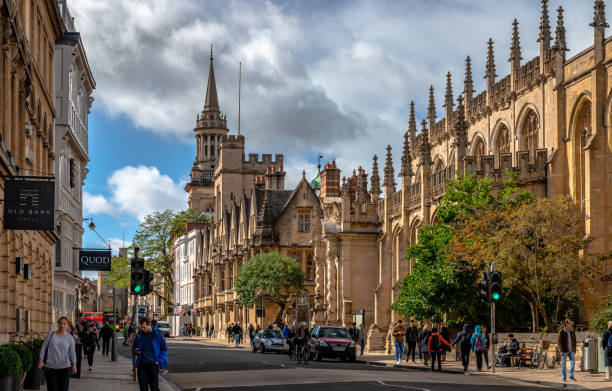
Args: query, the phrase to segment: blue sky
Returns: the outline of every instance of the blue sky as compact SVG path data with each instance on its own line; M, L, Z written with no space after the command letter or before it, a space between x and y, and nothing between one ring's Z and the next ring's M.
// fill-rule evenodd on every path
M494 39L498 78L507 75L512 20L518 18L523 61L528 61L540 52L537 41L541 1L446 0L433 2L422 0L289 1L161 0L77 0L68 3L80 31L97 84L89 125L90 164L84 192L84 217L93 217L99 233L119 248L123 232L128 245L142 217L158 209L186 209L185 183L195 156L192 129L202 107L209 62L210 44L214 42L216 78L221 108L227 116L231 134L236 132L238 63L243 63L242 126L248 153L284 153L288 187L297 183L304 168L309 178L316 174L316 156L321 153L326 161L334 158L345 174L362 165L369 172L373 154L384 155L386 144L392 145L397 169L411 100L415 101L419 123L425 112L429 85L435 88L438 117L442 116L446 72L450 70L455 98L462 89L465 57L471 56L476 91L483 90L487 39ZM593 0L551 0L548 5L553 39L557 22L557 7L563 5L570 57L592 44ZM102 246L94 232L85 232L83 247Z

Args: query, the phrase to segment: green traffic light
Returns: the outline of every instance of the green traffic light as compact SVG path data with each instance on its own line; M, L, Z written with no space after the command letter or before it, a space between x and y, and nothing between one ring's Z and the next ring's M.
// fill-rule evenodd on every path
M496 301L498 301L500 298L500 294L498 293L493 293L492 295L492 299Z
M141 285L137 285L134 287L134 291L137 293L138 293L142 290L142 286Z

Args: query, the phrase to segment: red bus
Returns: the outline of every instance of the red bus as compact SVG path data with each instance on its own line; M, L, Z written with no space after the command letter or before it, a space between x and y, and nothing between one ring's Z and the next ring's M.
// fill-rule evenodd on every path
M103 312L82 312L81 315L80 319L81 319L89 323L89 322L94 321L97 323L102 323L103 321Z

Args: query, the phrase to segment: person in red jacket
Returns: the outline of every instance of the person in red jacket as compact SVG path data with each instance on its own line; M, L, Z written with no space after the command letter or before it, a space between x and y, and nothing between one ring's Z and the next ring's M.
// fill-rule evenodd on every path
M438 364L438 371L441 371L441 357L443 349L442 344L446 345L450 351L452 348L450 343L443 338L438 332L438 330L435 326L432 330L432 334L429 338L428 342L428 346L429 354L431 358L431 370L434 371L434 364L437 358Z

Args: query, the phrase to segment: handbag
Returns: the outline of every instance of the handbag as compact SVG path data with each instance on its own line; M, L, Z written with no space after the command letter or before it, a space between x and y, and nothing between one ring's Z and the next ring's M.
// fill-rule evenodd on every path
M49 346L51 343L52 339L54 335L54 331L52 331L49 340L45 349L45 353L43 357L43 366L41 370L41 371L45 371L47 369L45 365L47 360L47 357Z

